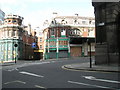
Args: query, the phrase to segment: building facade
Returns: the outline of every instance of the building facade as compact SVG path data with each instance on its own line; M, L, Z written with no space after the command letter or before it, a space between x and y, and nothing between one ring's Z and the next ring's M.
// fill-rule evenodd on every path
M8 14L10 15L6 15L4 19L4 23L0 29L0 50L1 54L0 52L1 57L0 57L1 62L8 62L17 60L28 59L33 59L34 51L32 48L32 45L31 45L34 41L35 38L31 35L29 35L27 30L24 29L28 27L23 26L22 21L23 21L23 17L19 16L20 15Z
M119 45L120 41L120 2L92 2L93 7L94 5L95 16L96 26L95 24L96 28L96 51L95 60L95 64L108 64L115 63L120 64L120 47L119 49L120 43Z
M0 24L1 26L4 20L5 13L0 9Z
M44 30L40 29L40 27L37 27L33 30L36 32L37 42L37 47L34 51L35 57L36 55L36 59L39 59L37 60L43 59L44 45L44 38L43 31Z
M82 56L88 56L89 54L89 46L87 42L88 38L91 42L92 48L92 53L94 56L95 50L95 25L94 27L95 23L94 18L90 17L68 16L61 16L53 18L53 19L48 27L49 28L44 29L44 37L45 35L44 44L44 59L61 58L77 57Z

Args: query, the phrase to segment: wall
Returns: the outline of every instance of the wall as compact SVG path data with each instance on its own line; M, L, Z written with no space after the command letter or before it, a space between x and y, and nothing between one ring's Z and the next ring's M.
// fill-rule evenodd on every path
M95 11L96 28L96 48L95 63L98 64L109 64L114 63L118 64L119 60L120 60L119 57L119 48L118 41L120 38L119 38L117 33L118 31L118 21L117 23L118 18L117 18L120 12L120 2L114 2L108 3L110 2L103 3L97 2L93 2L93 4ZM116 38L118 37L119 39Z

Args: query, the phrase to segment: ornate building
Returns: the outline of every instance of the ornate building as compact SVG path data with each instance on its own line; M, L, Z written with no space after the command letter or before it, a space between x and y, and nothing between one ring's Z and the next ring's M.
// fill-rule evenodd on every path
M0 49L1 55L0 53L1 57L0 57L1 59L0 60L3 62L7 62L16 60L27 59L33 59L34 51L33 53L34 49L33 51L32 46L31 44L35 41L34 35L33 37L32 34L28 34L28 31L30 31L30 28L28 29L29 28L22 25L23 17L17 15L9 14L10 15L6 15L4 19L4 23L0 29ZM26 28L27 30L24 29Z
M0 9L0 24L1 26L4 20L5 13Z
M89 46L87 42L88 38L91 42L92 48L92 53L94 56L95 50L95 42L94 44L95 36L95 23L94 18L90 17L86 17L72 16L58 16L54 18L53 19L47 28L43 30L45 39L44 42L44 59L61 58L77 57L82 56L88 56L89 54Z
M96 51L95 60L95 64L104 64L102 63L106 64L117 63L117 64L119 63L120 65L120 2L92 2L92 4L94 7L95 14L95 18L96 24L95 23L96 29Z

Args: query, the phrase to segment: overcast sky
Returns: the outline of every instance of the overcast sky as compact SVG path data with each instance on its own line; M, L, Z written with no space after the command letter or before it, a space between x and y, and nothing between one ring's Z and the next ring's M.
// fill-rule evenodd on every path
M53 17L53 12L57 12L58 14L58 16L74 16L76 12L80 16L87 16L94 17L94 9L92 5L91 0L0 0L0 7L5 13L6 14L10 14L10 13L19 15L23 17L24 17L24 23L26 26L29 22L32 26L33 27L37 27L37 26L41 27L41 24L42 26L44 20L48 19L48 20Z

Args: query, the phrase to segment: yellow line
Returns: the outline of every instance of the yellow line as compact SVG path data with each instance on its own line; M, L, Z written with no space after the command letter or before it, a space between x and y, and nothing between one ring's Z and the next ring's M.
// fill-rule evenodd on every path
M35 85L35 87L40 88L47 89L45 87L37 85Z
M95 72L106 73L110 73L112 72L107 72L103 71L105 72L101 71L96 71L84 70L78 70L66 68L63 66L65 66L64 64L61 68L65 70L73 71L77 71L88 72Z

